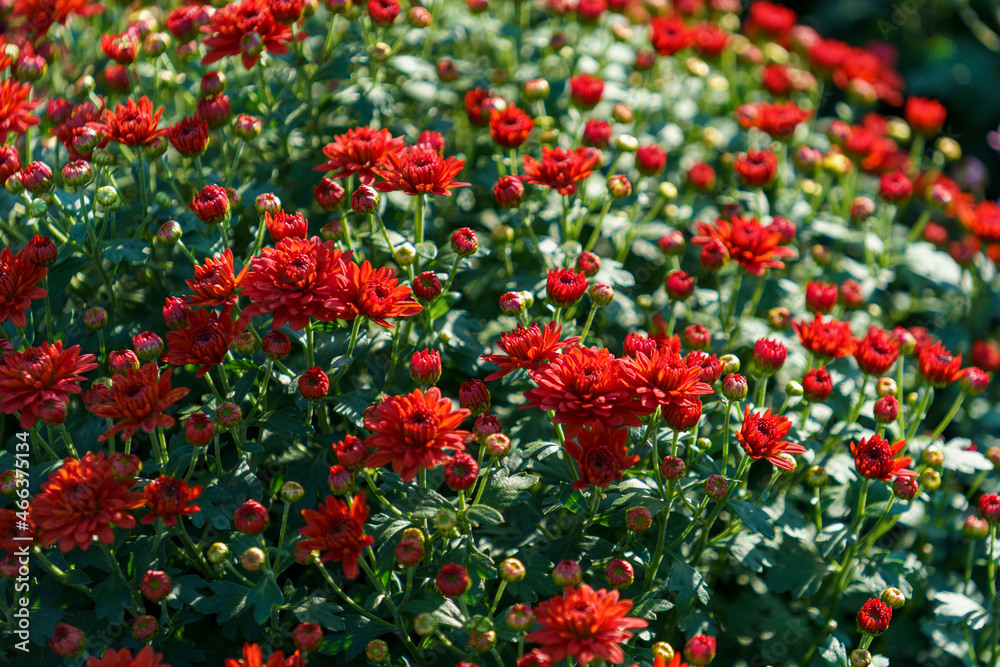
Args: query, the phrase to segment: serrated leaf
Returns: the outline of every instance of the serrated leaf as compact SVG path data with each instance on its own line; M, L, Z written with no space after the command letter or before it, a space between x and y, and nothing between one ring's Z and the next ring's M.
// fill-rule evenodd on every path
M247 597L250 591L246 586L228 581L214 581L208 584L214 595L197 599L193 604L196 609L205 614L219 614L219 620L224 622L238 615L247 605Z
M696 598L702 603L707 603L710 597L709 591L703 576L686 562L676 557L668 576L668 588L678 593L676 605L678 613L681 617L688 615L693 608Z
M344 630L346 626L341 618L335 614L343 609L323 597L318 596L305 599L290 609L300 622L311 622L316 623L328 630L336 632Z
M481 524L496 525L500 525L504 523L504 517L500 512L493 508L479 503L468 508L467 512L467 516L470 520L475 521Z
M827 643L820 655L824 662L831 667L847 667L849 665L846 646L835 637L830 637L827 641Z
M253 606L253 618L259 624L263 624L270 615L273 609L280 606L284 603L284 597L273 576L267 575L247 594L246 603Z
M107 619L109 623L116 624L122 622L125 610L131 607L132 602L130 586L121 577L109 575L105 580L93 588L92 596L95 601L95 613L97 619Z
M966 622L972 630L977 630L983 627L989 619L989 612L977 602L963 594L945 591L937 593L934 598L938 603L934 612L936 617L943 622L948 623Z
M767 539L772 539L775 533L769 516L763 508L748 502L739 500L731 500L728 504L750 530L754 532L762 535Z

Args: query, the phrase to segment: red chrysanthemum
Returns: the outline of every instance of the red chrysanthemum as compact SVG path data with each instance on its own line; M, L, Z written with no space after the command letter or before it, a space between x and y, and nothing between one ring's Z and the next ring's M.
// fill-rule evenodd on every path
M334 310L338 319L352 321L359 316L367 317L380 326L394 328L386 319L411 317L422 311L424 307L413 299L409 287L399 285L394 273L389 267L383 267L375 270L367 260L360 265L350 262L346 264L346 273L341 282L341 288L327 305Z
M42 100L38 99L31 100L27 99L31 93L31 84L19 82L12 77L0 82L0 146L7 142L8 134L23 135L28 128L39 124L41 119L30 112L41 104Z
M573 655L581 666L597 659L620 665L625 659L620 645L632 638L632 630L648 627L646 620L627 616L633 605L632 600L619 600L619 591L602 589L596 591L586 584L581 584L578 588L568 587L563 595L558 595L537 605L534 610L538 622L542 627L527 634L525 639L542 645L542 649L556 664Z
M242 659L226 658L225 667L304 667L305 663L298 650L286 658L282 650L274 651L265 662L261 648L258 644L243 643Z
M569 307L581 299L587 288L588 282L585 274L577 272L570 268L549 269L546 282L546 296L552 303L561 308Z
M45 34L54 23L65 24L71 15L89 16L103 12L103 5L93 0L16 0L13 6L12 15L18 18L16 24L23 28L35 39Z
M604 91L605 83L600 77L584 73L570 77L569 81L570 93L572 101L579 106L587 109L592 108L600 102Z
M227 354L238 336L246 328L247 322L246 314L234 322L231 317L231 309L227 305L220 314L207 309L192 308L186 311L184 324L177 329L166 333L167 350L161 360L175 366L196 365L200 366L195 377L202 377L214 366L224 363Z
M151 512L142 518L141 522L144 526L152 523L158 518L162 518L165 526L169 528L175 526L177 522L177 517L189 516L200 511L200 506L188 504L200 497L202 486L195 486L189 487L184 480L164 475L160 475L157 479L149 483L144 489L145 505Z
M235 275L232 251L227 248L222 254L205 259L202 264L196 266L193 278L185 281L192 293L186 297L187 305L192 306L223 306L236 304L236 291L250 267L244 266L239 275Z
M446 461L449 456L448 452L464 451L466 441L472 436L469 432L458 428L464 419L472 413L466 409L454 410L450 400L442 397L439 389L432 387L425 393L418 389L407 395L383 397L381 404L364 418L364 426L372 433L364 441L365 446L376 449L366 460L366 467L375 468L392 463L393 471L400 474L404 482L412 481L421 468L430 469Z
M175 419L164 412L169 406L187 396L190 390L186 388L171 388L171 369L160 374L156 363L150 362L137 369L129 368L125 374L115 376L110 387L99 389L97 401L88 405L88 409L96 415L112 420L120 420L98 437L97 442L104 442L121 431L123 440L128 441L139 428L151 433L157 426L167 428L173 426Z
M297 212L293 214L280 210L273 215L269 212L264 212L264 221L269 234L276 243L285 238L306 238L308 231L308 222L301 212Z
M193 116L184 118L180 121L170 126L166 131L166 135L173 146L181 155L188 157L201 155L206 149L209 142L209 128L207 123L200 118Z
M832 318L824 321L822 313L816 313L812 322L804 320L792 322L792 326L799 338L800 343L809 351L820 357L830 359L846 356L853 353L855 344L852 334L850 322L836 320Z
M42 299L48 292L38 285L47 275L47 267L32 262L29 254L24 252L13 253L10 248L6 247L0 250L0 323L9 319L15 326L26 327L25 311L29 309L33 300Z
M581 479L574 482L572 486L576 489L582 489L589 486L607 487L610 483L621 479L623 472L637 463L640 457L628 454L629 432L624 428L611 428L598 421L591 429L581 429L574 440L568 440L565 444L566 452L577 462Z
M202 64L210 64L228 56L240 55L244 69L250 69L256 64L262 51L277 55L287 53L292 34L290 27L275 20L270 10L268 0L240 0L226 5L212 14L209 24L201 27L201 31L211 36L204 39L203 44L210 48L202 60ZM259 40L260 48L244 50L244 44Z
M638 402L627 381L626 362L613 356L607 349L574 347L552 360L549 364L528 371L537 388L524 393L528 402L524 407L534 407L554 412L553 422L567 424L566 435L571 438L584 426L601 422L609 426L619 427L624 425L638 427L640 423L638 416L653 411Z
M579 340L578 335L560 341L562 327L551 321L542 329L534 322L528 329L519 324L514 331L502 334L496 345L506 354L489 354L481 356L483 360L497 365L501 368L487 377L486 381L496 380L520 368L534 368L549 362L558 356L559 350L576 345Z
M874 326L869 329L864 338L855 340L854 357L860 369L865 373L872 376L880 377L886 374L896 361L899 355L900 347L899 341L891 334L878 327Z
M989 243L1000 242L1000 206L995 201L985 200L973 205L969 199L962 197L955 206L955 210L959 218L969 231L984 242Z
M452 188L469 186L469 183L455 182L454 179L465 165L465 160L453 157L445 158L432 148L425 145L407 147L399 151L387 154L383 166L372 170L385 180L375 183L373 187L381 192L401 191L408 195L414 196L428 194L450 196Z
M519 147L526 141L534 126L534 122L530 116L514 104L510 104L502 111L495 109L490 110L490 133L496 143L502 147L513 148Z
M134 62L140 45L140 38L138 29L130 26L122 34L106 33L102 35L100 43L101 49L107 57L123 65L128 65Z
M745 185L752 187L763 187L773 181L777 173L777 157L772 150L750 150L741 154L733 161L732 166Z
M242 295L250 299L250 305L242 312L247 318L273 312L273 328L279 328L288 322L294 330L301 330L308 325L310 317L323 321L334 321L337 317L330 301L342 291L341 283L346 277L346 263L351 253L345 254L331 242L321 242L317 236L309 239L287 238L279 241L274 248L263 248L261 256L251 259L251 271L243 280Z
M940 388L957 381L962 374L961 364L962 355L953 355L938 341L931 345L923 347L918 354L918 368L921 376L934 387Z
M785 6L765 0L758 0L750 5L749 15L744 28L747 34L754 35L759 30L774 38L779 38L790 32L795 25L798 17L794 10Z
M375 169L383 167L387 155L397 151L404 146L405 140L401 137L393 137L387 129L377 130L371 127L366 126L348 130L345 134L335 136L333 141L329 143L321 150L330 160L314 168L314 171L333 172L330 178L345 178L357 173L361 184L371 184L376 178Z
M797 125L811 117L813 111L809 109L802 109L795 102L789 101L781 103L763 102L742 105L736 111L737 120L745 128L757 128L768 134L774 139L787 139L791 137Z
M761 276L767 268L784 268L784 263L780 260L796 256L795 250L781 245L783 238L781 231L776 225L763 226L756 218L736 216L730 220L718 219L714 225L703 221L696 223L697 236L692 238L692 242L703 247L714 239L721 241L725 246L733 260L745 268L750 275Z
M947 114L945 107L935 99L912 96L906 100L904 115L907 121L916 132L925 136L932 136L938 133L944 125Z
M85 378L82 374L96 368L95 356L91 354L80 355L79 345L64 350L60 340L53 344L44 343L37 347L28 348L23 351L6 354L0 362L0 412L8 414L20 411L20 427L27 428L34 426L39 418L39 411L45 403L54 400L68 404L70 394L78 394L82 391L79 385Z
M640 400L641 405L649 412L672 403L683 402L694 397L713 393L712 388L701 380L702 370L700 366L690 367L683 357L668 350L657 350L647 355L643 352L636 352L629 362L621 364L625 380L633 395Z
M158 123L163 111L162 107L154 112L152 102L145 96L136 101L129 98L124 105L120 104L116 105L115 111L105 110L101 122L93 122L88 125L113 141L130 146L143 146L151 144L159 137L165 134L166 130L158 129Z
M791 422L787 417L771 414L770 408L763 413L751 413L749 406L745 406L744 421L740 432L735 435L748 456L755 460L764 458L777 467L787 470L793 470L795 464L777 455L784 454L803 454L807 450L801 445L793 444L784 440L791 426Z
M599 153L581 147L574 150L542 146L542 158L541 162L527 155L523 156L523 163L526 174L522 178L525 182L543 186L556 190L562 195L572 195L576 193L577 183L585 179L591 174L599 159Z
M897 457L905 445L905 440L900 440L892 444L877 434L850 444L850 451L854 458L856 471L865 478L888 481L897 476L915 476L915 472L905 468L913 462L911 457Z
M694 35L685 25L681 17L656 17L650 21L650 35L651 45L660 55L669 56L685 48L693 43Z
M124 648L117 651L109 648L104 652L100 658L93 656L87 658L85 667L171 667L166 663L162 662L164 658L163 654L153 651L152 647L146 646L133 655L130 650Z
M321 563L332 560L341 562L344 574L348 579L354 579L358 573L358 562L363 550L374 543L374 538L364 533L364 525L369 513L364 492L360 492L352 500L349 507L344 501L328 494L324 503L317 506L316 510L301 510L306 525L299 532L305 539L298 543L299 548L321 552Z
M134 479L119 481L115 479L111 462L100 452L96 454L88 453L81 459L66 458L60 468L52 472L32 502L30 511L32 520L38 528L37 536L40 546L49 546L57 543L63 554L77 546L86 551L96 537L106 544L114 543L113 527L129 529L136 525L135 517L126 511L144 505L144 494L130 492Z

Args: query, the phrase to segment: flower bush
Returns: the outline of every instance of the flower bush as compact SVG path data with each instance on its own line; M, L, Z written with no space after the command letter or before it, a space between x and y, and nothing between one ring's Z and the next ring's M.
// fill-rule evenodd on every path
M483 666L626 665L997 665L1000 660L998 392L990 379L1000 366L996 324L1000 207L948 177L962 148L942 132L948 112L940 101L906 95L901 78L878 52L826 38L774 2L594 0L411 2L404 12L397 0L265 0L153 5L66 0L0 2L0 435L0 615L4 664L103 667L293 667L332 664Z

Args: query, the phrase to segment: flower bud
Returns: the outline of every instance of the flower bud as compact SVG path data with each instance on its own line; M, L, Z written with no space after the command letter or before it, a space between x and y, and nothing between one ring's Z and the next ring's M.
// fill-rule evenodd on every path
M935 491L940 487L941 481L941 476L938 471L931 469L925 469L920 476L920 484L929 491Z
M266 556L263 550L258 547L251 547L244 551L240 559L242 567L249 572L255 572L261 569L266 561Z
M887 424L893 422L898 416L900 408L899 403L893 394L888 394L876 400L873 410L873 415L876 422L883 424Z
M601 307L609 305L614 301L614 290L608 283L596 282L591 285L588 290L588 294L593 305L597 307Z
M526 575L526 569L523 563L519 560L515 558L508 558L501 562L498 569L502 580L508 583L516 583L522 581Z
M647 508L640 506L629 509L626 515L626 524L629 530L637 532L641 532L648 529L652 523L652 518L651 514Z
M748 391L747 381L745 377L734 373L730 373L723 378L721 390L723 395L727 400L735 402L740 401L746 398Z
M576 586L582 581L583 575L582 569L579 563L573 560L562 560L557 563L552 572L553 582L562 589L571 586Z
M159 229L156 237L159 242L167 246L171 246L177 243L182 237L183 231L180 225L177 221L171 220L164 223Z
M903 500L911 500L916 496L919 490L916 477L903 475L905 476L897 476L893 481L891 485L892 491L895 496Z
M607 185L609 193L613 199L621 200L627 198L631 195L632 189L631 184L626 176L622 174L618 174L610 177L607 181Z
M438 625L436 620L432 614L428 613L419 613L414 618L414 631L418 636L425 637L432 635L436 630ZM388 651L388 647L386 647L386 652Z
M965 538L972 540L977 540L984 539L989 533L989 525L987 521L979 517L969 515L965 518L962 530L962 533Z
M713 661L716 653L716 638L708 635L699 634L690 638L685 644L683 651L684 656L690 665L707 665Z
M615 558L607 563L605 570L605 578L611 587L617 589L625 588L631 585L634 581L634 567L627 561L620 558Z
M280 489L278 495L285 503L295 503L299 501L304 497L305 491L302 485L293 481L286 481Z
M228 558L230 551L228 546L221 542L215 542L207 549L206 556L209 563L216 565L220 565Z
M519 603L511 607L505 616L505 622L508 627L516 632L525 632L533 626L535 621L535 616L530 605L523 603Z
M925 464L933 468L939 468L943 464L944 458L943 451L935 445L930 445L922 452L921 461Z
M881 593L880 600L892 608L897 609L901 608L905 603L905 598L902 593L898 588L888 587Z
M713 474L706 479L704 485L705 493L711 498L716 499L720 499L725 496L728 490L728 483L724 476Z
M474 231L468 228L461 228L452 233L450 244L453 252L461 257L469 257L475 254L479 247L479 243Z
M377 209L380 200L378 191L367 185L360 185L353 193L351 199L351 207L354 213L361 215L366 215L372 213Z
M726 354L719 358L723 365L723 369L722 372L728 374L734 374L739 372L741 365L739 358L733 354Z
M681 478L685 472L685 465L684 460L676 456L668 455L663 458L660 464L660 471L664 478L671 481Z

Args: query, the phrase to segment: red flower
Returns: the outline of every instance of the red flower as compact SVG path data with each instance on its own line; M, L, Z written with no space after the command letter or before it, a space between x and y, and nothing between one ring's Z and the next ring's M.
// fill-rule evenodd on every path
M704 162L699 162L690 168L687 173L689 184L695 189L700 192L706 192L714 188L716 181L716 173L713 167Z
M513 332L501 334L497 346L506 354L489 354L481 356L483 360L497 365L501 368L487 377L486 382L498 379L520 368L536 368L555 359L563 348L574 346L579 340L578 336L560 340L562 327L551 321L541 330L535 322L528 329L519 324Z
M888 628L892 615L892 607L885 603L879 598L869 598L862 606L857 615L857 626L860 632L867 635L876 636L881 634Z
M464 443L472 435L467 431L457 429L463 420L472 413L465 409L453 410L451 401L442 397L439 389L432 387L425 393L418 389L405 396L385 396L373 412L365 417L364 425L371 433L363 443L376 450L367 459L366 466L372 469L391 463L394 471L406 482L412 481L420 468L429 469L448 460L447 451L465 451Z
M206 149L209 141L208 126L205 121L197 117L187 117L167 129L166 134L170 142L181 155L189 157L201 155Z
M223 6L212 15L209 24L201 27L201 31L211 36L202 41L209 49L202 61L203 65L218 61L227 56L240 55L245 69L251 69L259 59L260 50L244 50L244 40L254 41L258 38L250 38L246 36L256 32L263 50L273 54L280 55L288 52L287 44L292 36L290 27L276 21L270 10L268 0L243 0Z
M562 195L574 195L577 189L576 184L589 176L597 163L599 154L593 153L582 147L572 150L543 146L541 163L527 154L522 158L526 174L522 178L525 182L543 186L556 190Z
M227 305L220 314L207 309L190 309L186 312L184 324L177 330L167 332L166 336L168 348L161 360L175 366L200 365L195 377L203 377L214 366L224 363L226 355L241 332L246 328L247 316L245 315L234 322L231 318L231 309Z
M321 242L317 236L309 239L286 238L278 242L274 248L264 248L260 257L251 259L251 270L243 281L242 294L252 301L243 312L244 316L251 317L273 312L273 328L279 328L288 322L294 330L302 330L313 317L321 321L332 321L338 318L331 301L342 290L341 283L347 275L346 261L350 255L345 255L331 242Z
M900 343L894 336L879 327L873 326L868 331L864 338L855 340L854 357L859 367L864 373L877 377L884 376L898 359L900 348Z
M692 44L694 36L685 26L681 17L658 17L650 20L650 38L652 46L660 55L669 56L683 49Z
M695 25L691 30L691 40L696 50L706 57L718 57L725 49L729 40L729 33L710 22L705 22Z
M30 112L42 103L42 99L28 100L31 90L31 83L21 83L11 77L0 83L0 146L7 142L8 134L23 135L29 127L39 124L41 119Z
M79 355L80 347L76 345L63 351L62 340L52 344L44 343L39 346L7 354L0 361L0 412L10 414L21 410L20 427L27 428L34 426L39 418L39 411L47 401L55 400L65 403L69 403L69 394L78 394L82 391L78 384L86 378L82 374L97 368L94 355L90 354Z
M534 126L534 122L530 116L514 104L510 104L502 112L494 108L490 112L490 133L496 143L502 147L513 148L519 147L526 141Z
M165 130L158 129L157 125L163 112L163 108L153 111L152 102L145 96L136 101L129 98L124 105L117 104L115 111L105 110L103 114L102 122L94 122L87 124L92 128L100 132L113 141L131 146L143 146L151 144L159 137L165 134Z
M146 525L152 523L158 518L162 518L165 526L169 528L176 525L178 516L188 516L200 511L200 506L187 504L199 498L202 490L201 486L188 487L184 480L164 475L160 475L157 479L149 483L144 489L145 500L146 506L152 511L141 520L141 524Z
M628 454L629 429L609 427L598 421L591 429L581 429L574 440L568 440L565 444L566 452L577 462L581 479L572 483L573 488L580 489L591 486L607 487L610 483L621 479L623 472L637 463L640 457Z
M918 353L918 368L921 376L934 387L940 388L957 381L962 374L961 365L962 355L953 356L939 341L932 345L923 347Z
M832 381L824 366L809 370L805 375L802 382L803 391L803 395L806 400L813 402L821 402L826 400L832 392L833 388Z
M747 23L745 27L747 34L754 34L758 29L773 37L780 37L790 32L795 25L798 17L795 11L787 7L764 0L759 0L751 4Z
M49 546L58 542L60 551L67 552L78 546L83 550L89 549L95 536L107 545L114 542L112 527L130 529L136 525L135 518L126 511L144 505L144 494L128 492L135 479L115 480L111 463L102 452L96 454L88 453L81 459L66 458L60 468L52 472L31 504L31 518L38 529L38 538L40 546Z
M400 151L387 154L383 167L373 169L384 181L375 183L374 188L383 192L400 191L412 196L427 194L450 196L452 188L469 186L469 183L453 181L465 164L465 160L453 157L445 158L435 150L424 145L405 147Z
M733 167L744 184L751 187L762 187L768 185L775 178L777 171L777 157L772 150L750 150L745 153L741 153L733 163Z
M696 368L701 372L700 381L709 384L714 383L721 375L724 368L722 361L717 358L714 354L710 354L700 350L694 350L687 355L684 359L686 365L690 368Z
M188 287L194 293L186 298L187 306L214 306L233 305L236 300L236 291L243 279L249 267L244 267L238 277L234 273L233 258L232 251L227 248L222 254L207 259L201 264L195 267L194 277L185 281Z
M92 0L16 0L13 6L12 15L24 18L24 26L34 39L44 35L54 23L65 24L71 15L89 16L103 12L104 8L100 3L96 3Z
M358 562L363 550L374 543L374 538L364 533L364 525L369 513L364 492L360 492L352 500L349 506L343 501L330 495L314 510L302 510L301 513L306 523L299 533L306 539L298 543L299 548L322 552L321 563L332 560L341 562L344 574L348 579L354 579L358 573Z
M468 91L464 96L463 102L468 118L473 125L483 126L489 124L489 115L486 109L484 109L484 103L488 100L492 98L488 90L478 87Z
M637 415L650 413L654 410L637 402L628 383L628 364L612 355L607 349L573 347L546 365L528 371L537 388L524 393L528 402L524 407L534 407L554 412L553 422L567 424L567 437L573 438L582 426L603 422L607 426L619 427L624 425L637 427L641 424Z
M637 149L635 156L637 170L643 175L648 176L654 176L658 175L664 171L667 160L667 153L657 145L650 145L642 146Z
M121 431L123 440L129 441L139 428L151 433L157 426L167 428L174 425L176 419L164 413L167 407L187 396L190 390L186 388L171 388L171 370L166 370L161 376L155 362L150 362L137 369L129 368L125 374L115 376L110 388L100 389L98 401L87 406L93 414L112 420L120 420L97 438L102 443Z
M756 218L736 216L729 221L719 218L714 225L702 221L695 224L698 235L692 238L693 243L703 246L716 239L724 244L731 258L745 268L750 275L761 276L766 268L785 268L781 259L795 256L795 250L781 245L783 239L780 229L775 225L762 226Z
M788 101L782 103L762 102L741 105L736 111L737 120L745 128L756 128L765 132L774 139L789 139L798 125L812 116L813 110L800 108L795 102Z
M587 288L587 277L582 273L578 273L568 267L559 269L550 269L547 275L546 288L547 298L560 308L571 306L581 299Z
M328 172L333 170L332 178L345 178L357 173L362 184L371 184L376 178L376 170L384 165L388 154L398 151L405 143L402 137L394 138L387 129L379 130L366 126L348 130L345 134L334 137L334 141L324 146L323 152L330 160L314 168L314 171Z
M978 339L972 343L971 356L971 361L972 365L991 373L1000 370L1000 346L995 341Z
M534 610L538 622L542 627L527 634L525 639L542 645L542 651L549 656L553 664L561 662L568 656L573 656L581 666L597 659L620 665L625 659L620 645L632 638L632 630L648 627L646 620L627 616L633 605L632 600L619 600L619 591L600 589L596 591L586 584L581 584L578 588L568 587L563 595L558 595L537 605Z
M855 466L859 475L871 479L878 479L884 481L889 481L896 476L916 476L915 471L905 469L912 462L912 458L904 456L896 458L905 445L905 440L900 440L890 445L887 440L878 435L874 435L869 438L860 440L856 443L852 441L850 445L850 450L855 460Z
M816 313L812 322L804 320L791 322L793 329L799 337L799 341L807 350L820 357L832 359L846 356L853 353L855 344L852 334L850 323L833 319L824 322L822 313Z
M604 89L604 82L601 78L588 74L579 74L570 78L569 82L571 99L577 105L584 108L591 108L595 106L600 102Z
M167 663L161 662L164 658L163 654L153 651L152 647L146 646L133 655L130 650L124 648L117 651L109 648L103 653L101 659L93 656L87 658L85 667L171 667Z
M48 291L37 285L47 276L47 268L32 261L29 253L23 252L13 253L10 248L4 247L0 252L0 323L9 319L14 326L25 327L27 323L25 313L31 306L31 301L45 297Z
M103 52L107 57L121 64L127 65L133 63L136 57L140 42L139 34L137 29L130 27L120 34L106 33L102 35L100 45Z
M667 350L655 350L648 355L638 351L629 362L621 364L625 380L635 397L639 399L643 408L651 413L658 407L662 408L674 403L681 403L697 396L714 393L712 388L701 379L703 369L697 365L692 367L679 355Z
M282 650L274 651L265 663L261 647L257 644L244 643L242 654L242 659L226 658L225 667L305 667L305 663L298 649L286 658Z
M912 96L906 100L904 116L913 129L919 134L926 136L936 135L943 127L947 114L945 107L938 101L934 99Z
M424 307L412 299L409 287L399 285L392 270L386 266L375 271L369 262L365 261L359 266L351 261L346 264L346 273L339 291L327 305L335 311L337 318L353 322L357 316L367 317L380 326L394 328L386 319L411 317L422 311Z
M285 238L305 238L308 232L308 222L301 212L290 214L280 210L273 215L269 212L264 212L264 220L269 233L274 241L277 242Z
M764 413L751 413L749 406L745 406L744 421L740 432L735 435L747 455L756 460L765 458L775 466L787 470L793 470L795 464L777 455L782 454L804 454L806 450L803 446L790 443L784 439L791 427L791 422L787 417L771 414L770 408Z
M382 27L388 27L393 23L399 14L401 9L398 0L368 0L367 5L368 12L373 24Z
M983 241L989 243L995 243L1000 241L1000 206L995 201L985 200L974 205L962 199L955 208L960 219L970 232Z

